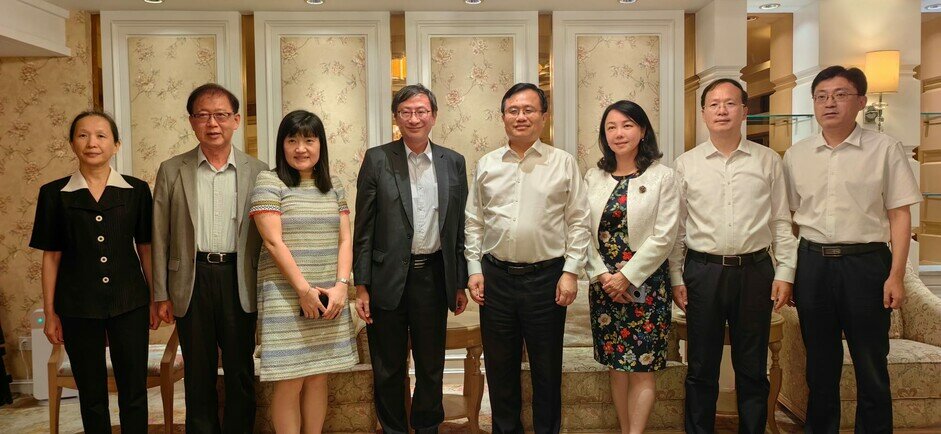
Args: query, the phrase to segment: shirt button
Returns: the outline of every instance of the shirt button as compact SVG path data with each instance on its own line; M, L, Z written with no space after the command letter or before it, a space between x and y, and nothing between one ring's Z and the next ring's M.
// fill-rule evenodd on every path
M106 284L110 282L109 276L108 278L107 276L102 278L102 283L104 283Z
M98 214L95 218L96 221L99 222L103 221L103 216L99 215Z
M105 239L103 235L102 237L101 235L97 237L97 241L100 242L104 242Z
M100 259L101 264L102 263L106 263L108 260L108 258L104 256L103 255Z

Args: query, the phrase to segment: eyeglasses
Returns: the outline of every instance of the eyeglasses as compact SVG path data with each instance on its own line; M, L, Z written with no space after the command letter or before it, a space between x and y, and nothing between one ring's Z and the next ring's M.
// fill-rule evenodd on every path
M420 109L415 111L399 111L395 113L400 119L404 120L408 120L415 116L419 119L423 119L427 117L432 111L424 109Z
M709 104L705 108L712 112L718 111L720 107L724 108L727 111L731 111L739 107L744 105L736 102L728 101L724 103L714 102Z
M233 116L233 112L219 112L211 113L203 112L201 113L192 114L191 118L195 119L201 122L207 122L211 118L215 119L219 124L228 120Z
M834 101L839 103L847 101L852 96L859 96L859 94L851 93L839 92L830 94L824 93L820 93L813 95L813 101L818 104L823 104L827 102L831 97Z
M516 117L522 114L526 117L531 117L539 111L533 107L526 107L522 109L516 107L512 107L505 110L504 114L512 117Z

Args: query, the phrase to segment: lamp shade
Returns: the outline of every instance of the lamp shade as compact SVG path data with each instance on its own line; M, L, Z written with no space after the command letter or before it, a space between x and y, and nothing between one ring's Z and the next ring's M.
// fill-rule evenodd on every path
M868 92L875 93L897 92L899 86L900 52L896 50L885 50L883 51L874 51L866 53L865 72L868 84Z

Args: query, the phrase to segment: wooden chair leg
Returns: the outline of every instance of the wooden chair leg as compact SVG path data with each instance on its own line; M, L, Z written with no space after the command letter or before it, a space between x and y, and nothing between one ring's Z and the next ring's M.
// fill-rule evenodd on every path
M49 393L50 434L59 434L59 417L62 388L55 385L54 378L50 380Z
M171 434L174 430L173 424L174 416L173 412L174 392L174 385L171 378L162 380L161 385L161 395L163 403L164 422L165 428L164 432L167 434Z

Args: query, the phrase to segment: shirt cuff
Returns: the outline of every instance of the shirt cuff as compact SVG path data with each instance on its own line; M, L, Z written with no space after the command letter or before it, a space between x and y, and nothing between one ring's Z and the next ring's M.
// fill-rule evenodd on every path
M670 274L670 285L672 286L685 285L685 283L683 279L682 272L677 271L675 272L671 271Z
M795 275L795 269L790 267L784 266L779 265L776 269L774 280L778 280L790 283L793 283Z
M580 261L570 258L566 258L563 268L563 271L578 275L578 272L580 268Z
M482 272L482 266L480 260L468 260L467 265L468 275L481 274Z

